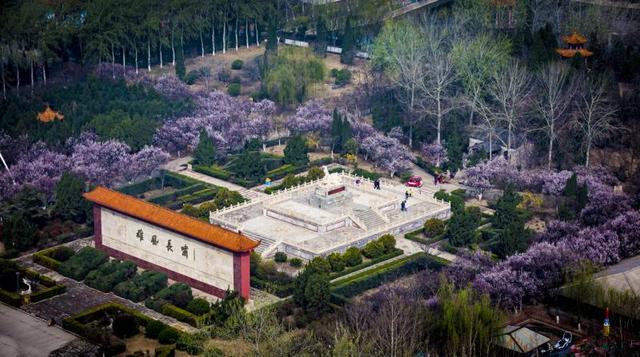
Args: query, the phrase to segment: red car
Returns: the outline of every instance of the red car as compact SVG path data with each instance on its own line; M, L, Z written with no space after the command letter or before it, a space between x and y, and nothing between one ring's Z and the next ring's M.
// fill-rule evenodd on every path
M405 184L406 186L411 187L422 187L422 178L419 176L412 176Z

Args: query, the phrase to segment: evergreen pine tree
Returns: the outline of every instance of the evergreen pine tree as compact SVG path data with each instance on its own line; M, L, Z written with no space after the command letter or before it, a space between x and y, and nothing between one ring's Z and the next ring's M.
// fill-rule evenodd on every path
M198 144L193 154L194 160L196 164L201 165L210 166L214 164L216 156L215 146L212 139L210 138L205 129L201 129Z
M267 32L268 31L266 50L265 55L268 53L277 54L278 45L277 34L277 19L275 15L273 10L272 16L269 17Z
M347 16L343 37L342 44L341 63L352 65L353 64L355 53L355 41L354 30L351 25L351 20L350 16Z
M586 182L584 182L584 184L579 187L576 196L576 201L575 206L576 212L576 216L579 216L580 212L585 208L589 201L588 194L588 186Z
M576 174L574 173L567 181L567 182L563 190L563 195L568 198L575 198L577 195L578 187Z
M495 213L492 218L492 227L495 229L505 229L515 222L523 223L520 213L517 207L521 200L521 198L510 185L505 190L501 198L496 203Z
M512 222L506 227L498 232L498 241L495 252L500 258L505 258L516 253L525 251L528 246L528 242L531 236L531 230L525 229L524 224L520 219Z
M298 166L302 166L306 165L309 161L308 154L308 149L304 140L301 136L297 136L289 140L284 150L284 159L285 163L294 165Z
M62 176L60 180L56 185L55 190L55 195L56 197L54 209L54 214L66 220L73 219L80 222L84 222L88 213L89 204L82 196L85 190L85 182L79 177L69 172L65 172Z

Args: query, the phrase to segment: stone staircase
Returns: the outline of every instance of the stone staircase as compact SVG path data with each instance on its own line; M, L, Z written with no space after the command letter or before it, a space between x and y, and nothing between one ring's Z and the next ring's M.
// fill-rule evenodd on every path
M362 221L362 222L366 227L366 229L372 229L386 224L386 222L376 213L370 209L354 209L353 213L354 213L355 217Z
M254 251L262 256L266 256L272 252L280 243L282 241L272 239L267 237L257 235L250 232L245 231L244 234L250 238L254 240L260 241L260 245Z

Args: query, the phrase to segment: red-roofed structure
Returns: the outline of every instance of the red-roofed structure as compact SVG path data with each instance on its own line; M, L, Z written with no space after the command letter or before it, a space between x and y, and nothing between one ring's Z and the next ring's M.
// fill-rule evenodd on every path
M165 272L172 279L183 282L211 294L222 297L227 289L236 290L244 298L249 299L249 254L260 244L237 232L231 231L107 188L99 187L83 196L94 204L94 239L96 247L117 258L131 260L143 268Z

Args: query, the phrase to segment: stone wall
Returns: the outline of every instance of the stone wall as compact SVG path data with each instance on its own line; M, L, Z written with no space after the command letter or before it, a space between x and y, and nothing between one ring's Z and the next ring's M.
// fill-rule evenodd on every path
M178 281L180 276L187 278L186 284L196 282L195 287L201 289L200 283L216 288L207 292L219 295L227 289L240 289L249 278L247 271L245 280L234 273L245 273L242 266L243 260L238 253L236 258L233 253L203 242L131 217L103 207L95 207L100 211L96 229L100 229L100 234L96 236L96 245L101 248L107 247L107 252L119 258L122 252L126 257L133 257L137 263L147 262L159 268L163 271L174 272Z

